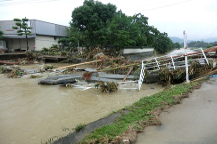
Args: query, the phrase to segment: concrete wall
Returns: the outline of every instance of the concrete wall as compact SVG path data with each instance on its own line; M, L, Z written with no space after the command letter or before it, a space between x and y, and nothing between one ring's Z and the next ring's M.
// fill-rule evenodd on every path
M127 48L123 49L119 52L125 57L126 57L127 60L141 60L147 57L153 56L154 54L154 48L141 48L143 49L139 48Z
M153 52L154 50L154 48L145 48L141 49L141 48L134 49L130 49L126 48L127 49L123 49L123 54L134 54L148 52Z
M52 46L52 44L58 45L58 40L60 39L53 36L48 36L36 35L35 42L35 51L41 51L43 47L44 47L48 48Z
M146 52L135 54L130 54L124 55L122 56L126 57L127 60L142 60L147 57L153 56L154 54L153 50L152 52Z
M27 48L26 39L22 39L14 38L11 39L12 38L4 40L6 41L6 45L9 50L13 49L14 50L20 49L21 50L26 50ZM35 49L34 47L35 43L35 39L33 38L29 38L28 40L29 50L33 50Z

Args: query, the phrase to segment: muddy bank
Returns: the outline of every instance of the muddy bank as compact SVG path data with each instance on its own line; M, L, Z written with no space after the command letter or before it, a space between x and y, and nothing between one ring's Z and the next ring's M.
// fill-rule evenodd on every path
M176 143L181 144L212 144L216 143L217 139L216 134L217 136L217 96L216 94L217 78L211 78L211 79L203 83L200 89L194 90L192 94L189 94L189 98L183 99L180 105L176 105L172 107L165 112L160 115L160 120L162 124L161 126L150 126L145 128L144 133L139 134L137 138L136 144L152 143L153 144L172 144Z
M83 123L87 124L97 120L107 115L113 111L120 109L137 101L142 97L149 96L162 90L163 88L159 85L152 84L148 85L144 84L139 92L135 90L121 90L115 93L107 94L102 93L97 89L91 89L84 91L80 89L67 88L59 86L54 86L38 85L38 78L34 79L30 79L28 75L26 75L18 79L10 79L6 78L1 73L0 78L0 128L0 144L24 144L41 143L41 139L43 141L55 136L66 136L70 131L63 131L64 128L75 128L78 124ZM25 68L40 68L40 65L33 64L35 65L22 66ZM56 64L54 65L62 66L66 64ZM48 74L44 73L43 76L46 78Z

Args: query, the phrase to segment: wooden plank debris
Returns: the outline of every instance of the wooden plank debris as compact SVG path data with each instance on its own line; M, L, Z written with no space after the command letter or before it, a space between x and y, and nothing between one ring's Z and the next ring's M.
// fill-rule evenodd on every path
M96 60L82 63L70 65L71 66L60 67L55 70L57 70L64 69L72 67L74 67L82 65L94 63L99 62L104 60L102 59L100 60ZM125 57L120 57L122 58L116 58L111 60L123 59Z

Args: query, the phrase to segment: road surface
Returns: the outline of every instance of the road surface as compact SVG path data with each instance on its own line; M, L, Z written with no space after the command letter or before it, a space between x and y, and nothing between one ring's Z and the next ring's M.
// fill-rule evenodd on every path
M217 91L216 93L217 87L217 77L215 77L203 83L200 89L194 90L192 94L189 94L189 98L183 99L181 104L171 107L167 112L163 112L160 116L160 121L161 119L162 125L160 126L154 126L146 127L144 133L139 134L137 138L136 144L217 144Z

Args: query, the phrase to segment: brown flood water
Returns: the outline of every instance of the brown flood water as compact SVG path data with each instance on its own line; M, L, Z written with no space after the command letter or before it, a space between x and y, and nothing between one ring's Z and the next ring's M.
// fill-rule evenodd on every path
M160 85L151 84L149 85L143 84L142 88L139 92L135 90L119 90L118 92L110 94L103 94L99 92L99 90L93 88L85 91L81 89L66 88L59 86L55 86L37 85L38 79L30 79L29 76L25 76L19 79L10 79L6 78L1 73L0 78L0 144L40 144L42 140L47 140L54 136L64 136L68 134L68 131L63 131L62 128L72 128L81 123L87 124L107 115L113 111L120 109L137 101L142 97L148 96L163 90ZM37 65L31 65L27 68L32 68ZM154 87L156 89L151 89L150 87Z

